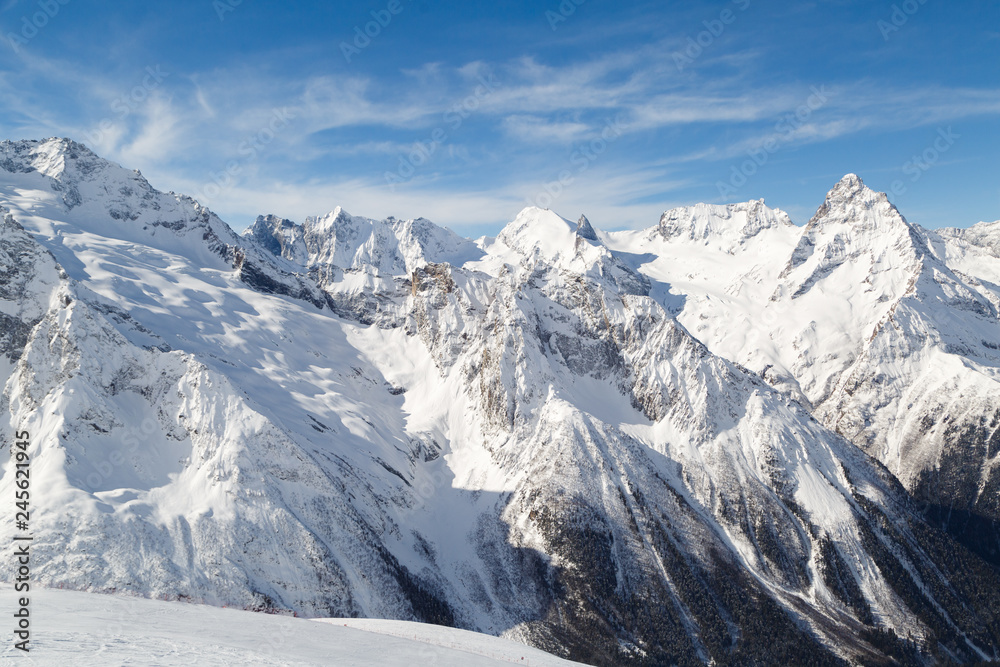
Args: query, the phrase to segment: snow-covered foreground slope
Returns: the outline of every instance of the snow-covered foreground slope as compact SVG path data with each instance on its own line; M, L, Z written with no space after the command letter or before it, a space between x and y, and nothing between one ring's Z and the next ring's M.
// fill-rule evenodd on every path
M36 589L31 596L32 634L27 654L7 642L0 650L0 664L99 666L125 665L165 667L198 665L202 667L282 666L289 667L410 667L417 665L432 667L496 667L513 665L551 667L576 664L516 643L486 635L444 627L387 620L331 619L312 620L190 604L114 596L102 596L56 589ZM0 586L0 606L4 611L17 609L17 596L9 585Z
M265 215L242 237L188 197L157 192L141 178L68 141L0 143L0 277L3 446L21 429L32 433L34 577L49 584L258 609L291 609L307 616L388 618L444 624L506 637L590 664L807 663L994 659L1000 655L1000 581L995 572L929 525L891 472L811 415L815 388L836 385L822 368L800 382L792 362L760 377L702 344L691 310L698 302L737 304L740 268L716 261L730 282L722 290L692 270L686 279L706 291L683 299L663 281L672 243L702 244L701 255L740 258L739 248L796 244L788 218L757 203L681 211L647 234L608 235L540 209L526 209L495 238L474 244L422 219L373 221L340 211L299 224ZM781 279L805 295L835 272L802 248ZM832 366L852 364L850 341L831 351ZM14 476L5 462L0 498L13 498ZM890 286L900 281L894 260L883 271ZM0 522L0 543L9 544L13 526ZM877 295L862 301L868 315L881 307ZM757 346L779 362L783 346Z

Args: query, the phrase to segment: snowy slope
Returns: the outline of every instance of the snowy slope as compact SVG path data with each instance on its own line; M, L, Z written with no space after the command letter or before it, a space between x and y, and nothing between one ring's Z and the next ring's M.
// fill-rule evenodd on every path
M485 635L438 626L384 620L334 619L307 620L288 616L256 614L239 610L128 597L98 596L58 589L36 589L31 596L31 638L27 655L7 642L0 651L0 659L5 665L24 661L34 665L127 665L164 667L198 665L206 667L248 665L300 667L311 666L368 667L426 665L445 667L488 667L513 665L551 667L575 664L516 643ZM17 609L17 597L10 585L0 588L0 604L5 611Z
M606 234L539 209L526 209L495 238L472 243L421 219L376 221L336 211L300 224L264 216L242 237L189 198L156 192L139 177L65 140L0 144L0 205L11 210L2 237L6 372L2 404L4 445L16 428L30 430L38 495L33 516L40 581L93 591L117 591L257 609L291 609L308 616L366 617L433 622L499 635L591 664L735 662L839 664L839 659L992 659L1000 649L1000 600L980 593L1000 586L995 573L926 524L896 478L784 393L715 350L713 300L754 303L748 294L774 294L767 280L783 281L791 295L825 289L822 280L848 270L835 254L798 252L795 266L742 256L737 248L795 248L797 229L759 202L729 207L695 207L642 234ZM688 285L708 284L710 292L685 298L668 283L670 266L699 255L735 257L721 289L687 266ZM804 397L859 357L842 343L832 371L818 368L802 382L781 342L759 348L779 365L781 382ZM864 231L890 213L851 201L858 186L847 181L837 196ZM889 287L902 280L893 255L872 275ZM847 233L820 220L813 246ZM742 267L756 276L754 286L738 300ZM884 251L910 257L901 234ZM13 476L6 464L0 498L12 493ZM877 294L865 300L865 315L882 312ZM677 233L686 219L699 222L695 234Z

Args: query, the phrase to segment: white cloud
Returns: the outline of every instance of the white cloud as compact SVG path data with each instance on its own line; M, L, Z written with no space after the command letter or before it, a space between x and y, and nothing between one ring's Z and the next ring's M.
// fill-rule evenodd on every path
M187 137L183 136L183 125L181 115L174 110L169 98L163 95L154 93L144 104L137 120L137 130L131 138L116 149L115 153L125 165L151 161L161 161L173 156L180 145Z
M503 119L502 124L505 131L511 136L521 141L539 143L569 143L585 136L590 132L590 125L579 122L565 122L551 121L547 118L531 115L514 114Z

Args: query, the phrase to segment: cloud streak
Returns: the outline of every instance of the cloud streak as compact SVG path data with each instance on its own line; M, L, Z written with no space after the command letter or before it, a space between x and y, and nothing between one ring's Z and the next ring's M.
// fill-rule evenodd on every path
M158 177L165 188L198 194L227 164L240 160L240 173L210 205L242 219L252 207L286 208L285 214L315 213L350 200L361 215L383 210L399 216L440 214L444 222L471 226L497 223L498 213L524 202L568 157L576 145L596 137L611 118L624 118L624 137L566 197L574 205L601 197L613 202L603 212L629 226L672 201L678 188L712 182L710 175L696 176L697 167L741 157L767 141L783 118L794 115L819 86L828 98L821 108L782 137L783 146L815 145L870 132L896 132L918 127L1000 115L1000 89L939 85L890 85L868 79L832 83L787 81L760 83L745 74L709 77L696 71L680 73L663 56L663 41L556 65L530 55L492 63L474 59L458 66L434 62L403 71L392 81L358 73L306 73L299 78L246 65L174 73L120 118L113 112L113 101L129 94L142 79L141 65L109 75L66 60L26 54L0 72L0 132L12 137L59 135L88 140L100 154ZM382 175L435 128L446 127L447 112L473 92L486 75L500 84L480 100L458 131L449 132L447 143L405 186L389 193ZM743 66L763 55L752 48L745 59L723 49L703 64L710 68ZM291 119L248 157L247 142L267 134L272 117L282 111ZM54 89L60 90L61 105L50 104ZM109 118L110 126L98 133L94 128Z

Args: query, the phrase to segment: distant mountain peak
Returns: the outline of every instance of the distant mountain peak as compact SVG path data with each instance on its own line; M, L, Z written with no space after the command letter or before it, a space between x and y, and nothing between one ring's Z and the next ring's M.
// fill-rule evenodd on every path
M577 226L550 210L532 206L522 210L515 219L502 229L497 239L512 249L528 255L537 250L547 257L553 257L563 253L571 253L575 252L576 230Z
M408 273L424 263L460 263L482 255L474 243L423 218L401 220L391 216L383 220L353 216L338 205L333 211L323 216L306 218L302 225L275 215L262 216L243 234L273 254L283 257L303 267L352 269L374 268L384 275Z
M938 230L938 233L948 237L960 239L967 243L982 248L995 257L1000 257L1000 221L993 222L980 222L968 228L947 228Z
M225 259L236 239L235 234L217 217L190 197L157 191L137 170L131 170L97 155L84 145L66 138L51 138L43 140L0 141L0 171L7 171L25 192L49 192L48 205L63 208L58 217L69 215L71 223L96 234L104 233L134 242L146 242L149 237L158 235L163 248L196 252L193 248L204 248ZM179 239L189 234L198 241L193 246Z
M801 266L808 264L807 273L798 277L800 281L793 291L793 297L805 294L819 281L846 264L868 267L859 275L868 280L875 280L869 276L879 273L875 268L884 258L892 257L891 271L902 271L909 276L919 271L921 258L930 253L919 230L909 223L889 200L887 194L869 189L858 176L852 173L844 176L829 192L824 201L806 227L781 276L787 278Z
M851 173L846 175L831 188L822 204L806 226L807 230L819 224L845 224L861 229L885 230L894 228L912 230L911 226L889 200L886 193L874 190L865 185L862 179L855 174Z
M304 227L308 228L328 230L354 220L353 216L338 205L331 212L321 216L310 216L305 219Z
M282 228L282 229L296 226L294 222L288 219L272 214L258 216L255 222L251 227L251 229L258 228Z
M302 234L302 228L292 221L272 214L258 216L253 224L244 232L244 236L252 239L275 256L281 256L289 260L299 262L304 261L306 254L304 245L301 240Z
M852 173L846 175L831 188L824 201L808 224L807 228L822 220L844 222L856 226L885 229L894 227L898 229L911 229L911 225L890 201L886 193L874 190L865 185L861 178Z
M9 171L30 172L35 171L56 180L90 180L97 175L110 169L117 169L128 174L131 178L148 185L137 171L130 171L97 155L86 146L67 138L55 137L43 140L0 141L0 167Z

